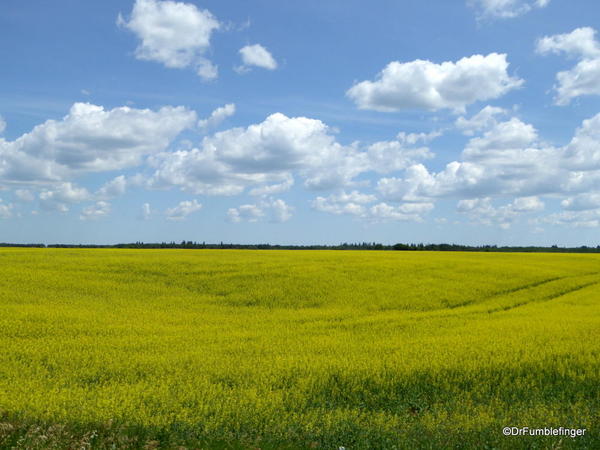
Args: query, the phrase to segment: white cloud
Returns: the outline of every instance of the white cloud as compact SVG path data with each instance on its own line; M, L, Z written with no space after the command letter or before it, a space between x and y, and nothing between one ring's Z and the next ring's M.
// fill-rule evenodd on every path
M545 7L549 4L550 0L467 0L467 4L471 7L476 9L478 15L478 19L495 18L499 18L504 19L517 17L530 11L534 8L541 8Z
M427 147L413 148L407 148L403 142L407 139L402 133L399 136L400 140L396 141L383 141L375 143L367 147L367 157L371 169L379 173L387 173L403 169L409 166L412 162L434 158L434 156ZM410 136L408 140L414 140Z
M553 225L573 227L576 228L596 228L600 227L600 209L593 209L591 210L567 211L551 214L546 217L542 218L542 222L548 223Z
M312 207L318 211L338 215L352 215L360 217L366 216L367 210L367 204L375 202L378 199L373 195L365 194L355 191L348 193L341 191L340 193L331 195L327 197L317 197L312 203Z
M538 212L544 209L544 204L538 197L523 197L515 199L512 203L497 208L493 206L491 198L487 197L486 198L466 199L459 201L457 207L458 212L468 214L472 221L486 225L496 225L504 229L509 228L514 221L522 214L529 213Z
M566 210L575 211L582 211L596 209L600 209L600 192L589 192L565 199L561 202L561 206Z
M521 149L525 149L534 144L538 138L537 132L533 126L513 117L507 121L498 123L481 137L476 137L470 140L463 153L463 157L472 162L484 159L488 161L492 159L505 163L510 163L509 159L513 157L515 152L522 154Z
M259 44L245 46L239 50L242 59L243 65L235 69L239 72L245 72L252 66L271 70L275 70L278 66L276 61L268 50Z
M457 111L463 111L467 105L479 101L497 98L522 85L523 80L511 76L507 73L508 65L505 54L492 53L486 56L479 55L463 58L456 62L445 62L438 64L423 59L405 63L393 61L380 73L375 81L363 81L354 85L346 93L357 105L361 109L368 109L380 111L396 111L410 109L422 109L432 111L443 109L451 109Z
M218 78L218 67L208 60L206 59L199 59L196 70L197 75L206 80L212 80Z
M342 191L337 194L333 194L328 197L328 201L333 203L342 204L346 204L351 203L363 205L375 202L377 200L376 196L369 194L365 194L355 190L348 193Z
M365 216L367 208L363 205L350 202L346 203L338 203L327 198L319 196L312 203L312 207L318 211L338 215L352 215L360 217Z
M397 136L397 140L401 143L405 145L414 145L421 141L426 144L441 136L442 136L443 132L439 130L437 130L427 133L422 132L420 133L412 133L400 132Z
M570 70L559 72L556 76L557 81L555 102L559 105L568 105L573 98L585 95L600 95L600 42L595 38L596 31L591 27L577 28L570 33L544 37L537 42L537 50L540 54L557 53L564 53L570 57L576 58L580 61Z
M139 165L144 156L164 150L179 133L196 122L196 113L183 107L164 107L157 111L121 107L106 111L103 107L85 103L75 103L68 114L61 121L49 120L13 141L0 140L0 181L9 182L28 182L32 183L58 181L87 172L96 172L116 170Z
M465 135L470 136L474 135L477 131L487 130L493 127L497 124L497 116L503 116L509 112L505 109L488 105L481 110L475 115L469 119L467 119L463 116L458 118L455 123L456 127Z
M40 203L41 207L46 210L51 211L67 212L69 209L69 205L79 203L90 199L91 195L85 188L80 188L69 182L65 182L59 184L51 190L47 189L43 190L39 195Z
M434 207L433 203L408 203L397 206L388 205L387 203L379 203L379 204L372 206L369 211L370 218L376 220L384 220L407 221L422 222L423 220L422 215L432 210Z
M87 207L83 209L80 215L80 220L96 220L105 217L110 213L111 205L104 201L99 201L95 204Z
M200 120L198 123L199 128L205 131L209 129L214 128L221 124L225 119L235 114L236 108L235 104L231 103L215 109L207 119Z
M525 197L516 198L509 206L512 210L518 213L522 213L537 212L543 210L545 206L543 202L539 198L535 196Z
M284 181L280 183L271 185L261 186L250 190L249 194L253 196L260 196L273 195L288 191L292 187L294 183L294 179L292 175L287 174Z
M31 202L35 200L35 196L30 190L24 189L19 189L15 190L15 195L20 201L25 202Z
M5 131L6 127L6 123L2 116L0 116L0 134L1 134Z
M572 70L558 73L557 76L558 85L556 88L557 91L556 104L561 105L568 105L573 98L585 95L600 95L600 57L592 60L586 59L579 62Z
M368 205L377 202L377 197L369 194L365 194L355 191L348 193L341 191L340 193L334 194L327 197L317 197L312 203L312 207L318 211L336 215L348 215L367 220L374 221L396 220L399 221L422 221L422 215L430 211L434 207L433 203L406 203L399 205L393 206L383 202L370 206Z
M430 172L423 164L416 164L407 168L402 177L387 177L379 179L376 189L384 200L395 202L432 202L441 198L459 198L459 211L468 215L474 222L507 227L521 215L527 213L539 213L545 207L539 196L547 196L562 199L561 205L566 211L557 215L551 215L544 219L556 224L579 226L592 226L600 217L589 211L600 210L600 128L600 114L584 121L574 134L573 139L564 147L553 147L540 140L534 127L514 117L502 122L492 121L493 125L480 136L471 138L462 153L460 161L451 161L440 172ZM512 197L516 197L511 203L496 207L492 204L495 198Z
M230 208L228 211L228 217L231 222L238 223L243 221L252 222L256 222L265 215L262 210L258 205L254 204L247 204L239 206L238 208Z
M288 221L292 216L294 208L290 206L284 201L280 199L275 199L269 198L261 201L255 204L248 204L242 205L236 208L230 208L227 214L230 221L235 223L246 222L257 222L261 220L265 217L270 217L270 221L276 223L282 223Z
M144 203L141 208L140 213L138 217L141 220L149 220L153 213L153 212L149 203Z
M0 199L0 219L7 219L11 217L12 217L12 211L14 206L12 204L8 204L4 203L2 199Z
M421 202L441 197L465 196L477 195L483 188L485 177L485 168L472 163L452 161L443 171L436 173L430 173L424 165L420 164L411 166L407 169L403 178L392 177L379 179L377 189L385 200L399 202L405 201L412 202Z
M121 175L116 177L110 181L106 183L100 188L96 194L98 197L106 199L117 197L123 195L126 191L127 185L127 181L125 176Z
M600 114L588 119L583 121L582 126L577 129L573 138L564 150L564 164L571 170L578 170L587 172L600 169Z
M198 211L202 208L202 205L200 204L195 199L191 201L182 201L176 206L172 208L167 209L166 212L167 220L176 221L181 221L187 218L191 214Z
M134 33L141 41L136 50L135 54L137 59L159 62L170 68L180 68L193 67L202 78L207 79L217 78L217 69L204 55L210 47L210 39L213 32L220 28L220 24L214 16L207 10L200 10L194 4L171 1L145 0L136 0L132 11L130 21L126 21L119 15L118 24L125 27Z
M567 195L573 195L584 192L591 192L600 189L600 170L575 170L569 171L567 167L564 167L564 174L561 174L561 180L559 186L561 191Z
M215 195L237 195L250 186L259 189L253 193L271 194L289 187L294 173L304 179L304 185L312 189L325 189L352 185L356 176L369 171L385 173L406 167L432 155L427 148L406 148L396 141L377 143L362 149L358 144L345 146L337 142L332 130L321 121L303 117L289 118L279 112L268 117L261 123L244 128L229 129L204 138L200 148L161 153L149 160L156 170L149 183L153 188L177 186L196 194ZM269 186L276 191L269 192Z
M486 225L498 224L502 228L508 228L513 219L514 214L509 209L497 209L492 206L491 198L487 197L485 198L469 199L459 200L457 207L457 211L461 213L466 213L474 220Z
M243 128L233 128L204 137L198 147L177 151L165 151L183 125L191 127L197 122L194 112L182 108L180 119L171 127L164 128L171 134L158 147L156 142L140 140L139 165L148 154L152 174L115 177L93 194L65 180L93 171L112 170L114 160L126 167L129 162L125 149L113 153L112 144L116 141L125 148L138 138L137 130L145 131L152 124L143 119L134 127L124 119L151 114L161 124L160 111L132 110L133 117L124 113L122 121L106 119L116 110L107 111L93 105L81 104L81 108L60 121L47 121L15 141L0 140L1 182L16 180L30 184L24 191L38 191L41 209L67 212L71 204L87 201L105 201L123 193L129 185L157 188L177 187L196 194L238 194L245 191L260 198L245 207L234 208L241 220L252 220L252 211L263 214L261 220L283 221L292 214L289 206L270 197L290 189L297 179L310 189L347 189L328 196L318 197L313 204L315 209L334 214L344 214L371 221L386 220L420 220L440 198L475 199L517 197L513 202L502 206L489 205L496 213L481 214L494 224L510 224L512 219L535 207L532 197L551 196L560 200L566 212L593 210L596 198L585 194L600 192L600 114L583 121L568 144L562 147L553 147L541 140L535 127L498 108L486 107L472 117L457 119L457 126L472 134L459 158L440 170L431 173L423 163L434 156L425 144L440 135L438 131L427 133L398 133L396 139L368 144L357 142L345 146L336 139L336 132L320 121L303 117L291 118L279 113L269 116L262 122ZM40 163L40 167L52 167L59 181L52 181L47 178L6 177L7 169L13 170L14 154ZM377 182L376 191L380 199L365 193L370 202L363 202L355 189L369 182L360 176L368 173L389 174ZM46 181L45 188L41 189L33 182ZM80 149L79 159L71 160L76 149ZM186 215L173 213L174 220L180 220ZM97 134L88 140L89 130ZM33 170L24 163L21 167ZM236 212L229 218L235 220Z
M430 173L426 167L420 164L409 167L403 178L391 177L379 180L377 188L384 198L395 201L422 201L426 199L446 197L479 198L498 196L515 195L525 197L529 196L562 192L561 181L566 181L568 164L567 149L570 148L572 152L581 151L589 158L591 152L582 150L580 145L571 144L567 148L557 149L540 142L537 132L533 126L514 117L502 122L497 122L480 136L471 138L462 153L461 160L448 163L444 169L436 173ZM579 135L586 134L580 130Z
M290 206L284 201L280 199L276 199L271 202L270 206L272 217L271 221L279 223L285 222L291 219L294 208Z
M596 32L593 28L587 27L582 27L574 30L570 33L548 36L539 39L537 43L537 51L542 54L553 53L564 53L571 57L595 58L600 56L600 44L595 37Z

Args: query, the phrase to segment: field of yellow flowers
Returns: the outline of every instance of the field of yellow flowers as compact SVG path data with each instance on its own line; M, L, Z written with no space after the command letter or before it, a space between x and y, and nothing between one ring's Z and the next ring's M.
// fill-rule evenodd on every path
M49 249L0 249L0 448L310 448L333 449L454 448L600 448L600 255L325 251ZM503 427L557 427L587 429L584 436L503 436Z

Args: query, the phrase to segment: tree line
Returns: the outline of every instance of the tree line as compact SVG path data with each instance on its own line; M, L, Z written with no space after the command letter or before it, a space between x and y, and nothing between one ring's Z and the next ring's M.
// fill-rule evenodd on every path
M349 243L345 242L337 245L296 245L256 244L211 243L190 241L152 243L138 242L132 243L124 243L107 245L85 244L28 244L0 243L0 247L56 248L112 248L135 249L242 249L265 250L376 250L399 251L451 251L474 252L517 252L574 253L600 253L600 246L560 247L556 245L550 246L507 246L487 245L475 246L456 244L448 244L400 243L389 245L373 242Z

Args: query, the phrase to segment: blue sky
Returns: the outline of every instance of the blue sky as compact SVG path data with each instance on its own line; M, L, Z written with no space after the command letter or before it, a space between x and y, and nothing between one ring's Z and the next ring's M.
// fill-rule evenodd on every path
M187 240L240 243L439 242L511 245L600 245L600 38L596 31L600 16L600 4L591 0L455 0L362 2L355 0L286 2L107 0L100 2L73 0L5 0L0 8L0 231L3 242L90 243Z

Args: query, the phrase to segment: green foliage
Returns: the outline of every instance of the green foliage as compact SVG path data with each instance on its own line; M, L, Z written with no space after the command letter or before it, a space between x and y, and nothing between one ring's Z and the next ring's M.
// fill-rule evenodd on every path
M0 249L0 448L336 448L599 448L600 259L597 255L388 252L59 249ZM586 437L503 437L503 426L588 428Z

